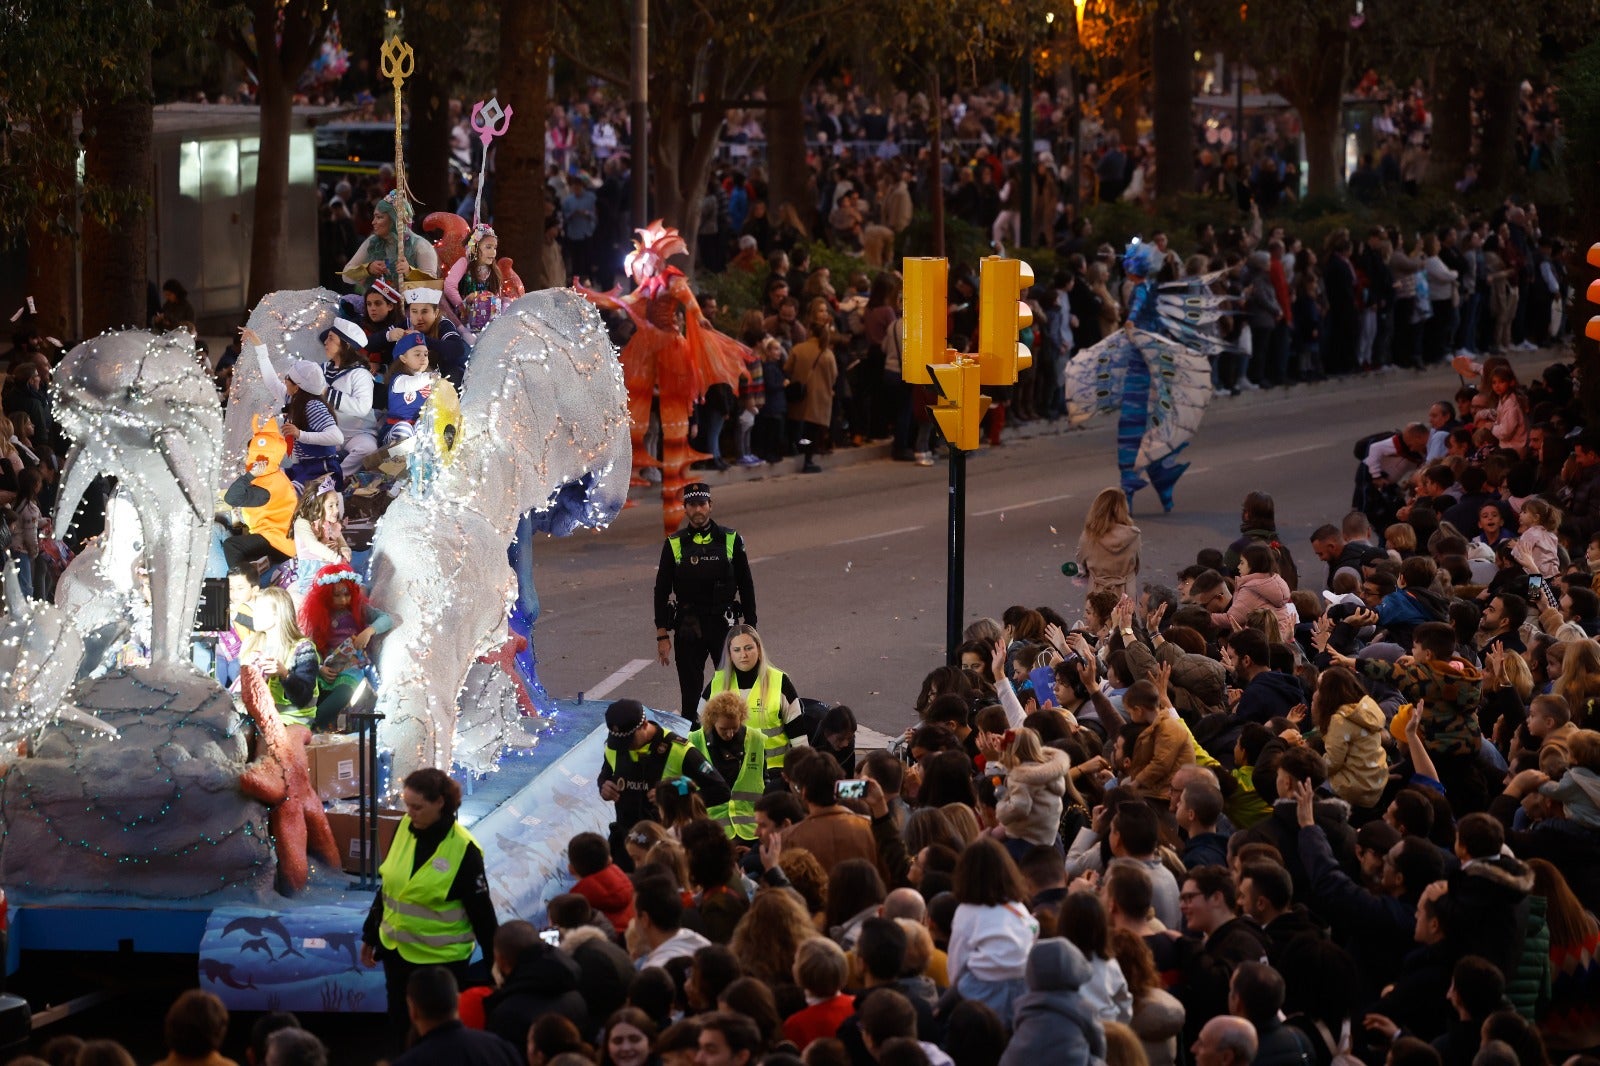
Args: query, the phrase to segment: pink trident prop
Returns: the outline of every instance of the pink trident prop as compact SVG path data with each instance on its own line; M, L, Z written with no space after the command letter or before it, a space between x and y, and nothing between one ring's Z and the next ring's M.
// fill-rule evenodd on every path
M503 109L496 98L492 98L487 102L479 101L473 106L470 122L473 129L479 136L483 148L474 200L474 228L478 225L489 148L493 140L507 132L514 109L508 106Z

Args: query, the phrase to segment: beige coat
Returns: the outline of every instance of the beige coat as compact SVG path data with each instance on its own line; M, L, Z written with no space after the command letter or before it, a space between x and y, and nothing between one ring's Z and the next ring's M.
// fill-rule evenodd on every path
M834 390L838 372L835 357L831 350L823 351L815 338L795 345L784 368L787 380L801 382L805 387L805 395L798 405L790 404L788 418L827 427L831 424Z
M1342 706L1330 718L1325 742L1325 753L1329 771L1329 785L1338 796L1354 806L1374 807L1381 797L1388 778L1387 760L1382 741L1386 722L1384 712L1371 697L1363 697L1359 702Z
M1090 581L1090 592L1106 590L1136 598L1136 576L1139 570L1142 539L1139 528L1131 525L1118 525L1099 538L1091 538L1086 530L1080 537L1076 553L1076 560L1080 569Z
M1045 846L1054 845L1059 833L1067 776L1071 767L1070 758L1065 752L1048 747L1044 752L1046 760L1038 763L1022 763L1007 770L1004 795L996 805L996 818L1010 837Z

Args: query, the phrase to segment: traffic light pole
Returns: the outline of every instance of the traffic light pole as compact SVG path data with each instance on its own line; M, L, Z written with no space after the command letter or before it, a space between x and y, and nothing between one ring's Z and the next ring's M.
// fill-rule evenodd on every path
M949 454L948 540L947 551L947 664L959 665L958 649L962 642L964 627L964 553L966 502L966 476L967 452L950 444Z

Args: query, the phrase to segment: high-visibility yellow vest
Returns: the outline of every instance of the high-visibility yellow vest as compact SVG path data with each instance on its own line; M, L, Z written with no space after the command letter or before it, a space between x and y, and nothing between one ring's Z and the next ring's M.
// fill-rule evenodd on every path
M690 745L683 738L666 731L664 735L670 746L660 781L670 781L683 775L683 764ZM617 766L617 750L608 746L604 749L604 760L609 768L615 773ZM628 752L633 761L637 762L640 753L646 752L657 742L653 740L648 746Z
M432 857L413 873L416 843L408 815L401 821L388 854L379 868L382 885L383 909L379 933L383 947L397 951L404 960L419 965L445 964L470 958L476 937L463 905L445 899L474 838L459 822L454 824Z
M744 755L737 778L730 783L731 795L729 803L708 807L708 816L723 825L725 831L730 838L748 842L757 839L755 804L764 792L766 756L765 736L747 726L744 730ZM690 732L689 740L709 761L710 757L703 729Z
M676 534L668 538L674 559L675 564L681 564L683 557L683 548L680 536ZM725 551L728 562L733 559L736 540L738 535L736 531L730 531L725 532ZM710 534L695 534L684 530L684 535L693 536L697 543L710 543Z
M783 672L769 666L765 668L765 676L757 678L746 696L749 710L748 727L758 730L765 738L767 766L773 769L781 769L791 745L785 733L783 719ZM710 698L725 692L737 691L737 681L731 664L714 672L710 685Z

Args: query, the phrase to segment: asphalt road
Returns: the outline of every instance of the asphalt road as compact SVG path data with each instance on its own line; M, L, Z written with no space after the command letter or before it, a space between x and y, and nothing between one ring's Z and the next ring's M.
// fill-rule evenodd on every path
M820 475L800 477L788 463L784 475L713 485L715 518L741 531L752 557L761 634L772 661L791 675L802 695L851 705L862 723L891 734L906 728L922 676L944 661L947 469L876 460L842 463ZM1144 536L1142 579L1168 583L1205 546L1223 547L1237 535L1240 502L1258 488L1274 495L1280 530L1304 577L1319 582L1321 573L1308 541L1310 531L1348 511L1355 468L1352 446L1360 437L1424 417L1431 401L1451 398L1461 382L1447 367L1419 374L1408 371L1215 400L1186 456L1193 465L1178 486L1175 511L1164 515L1149 489L1135 499L1134 514ZM965 598L967 619L999 614L1010 604L1053 605L1069 619L1080 617L1083 590L1060 574L1060 563L1072 557L1086 508L1098 490L1117 481L1110 419L1100 419L1082 431L1041 434L977 453L969 459ZM658 497L635 489L636 501L608 530L539 543L535 573L544 612L535 635L541 676L553 696L633 697L666 710L679 709L675 671L656 663L650 600L662 536ZM1538 352L1515 364L1525 380L1553 359Z

